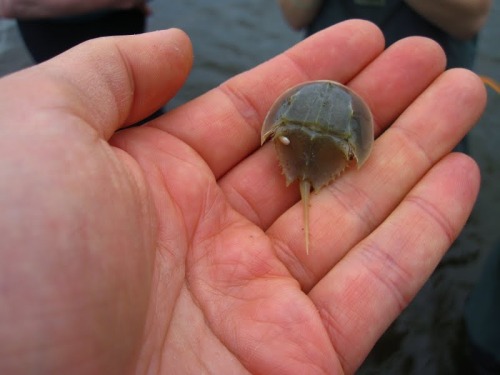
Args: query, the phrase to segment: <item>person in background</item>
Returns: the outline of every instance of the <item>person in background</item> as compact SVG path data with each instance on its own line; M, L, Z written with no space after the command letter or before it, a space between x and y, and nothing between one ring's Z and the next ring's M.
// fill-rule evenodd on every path
M138 34L145 32L147 11L145 0L91 0L87 1L73 0L0 0L0 16L16 19L23 39L34 60L38 63L46 60L84 41L98 37L116 35Z
M491 6L491 0L338 0L278 0L286 21L295 29L305 29L307 36L331 25L347 19L358 18L369 20L378 25L383 32L388 46L405 37L417 35L428 37L438 42L444 50L447 56L447 68L458 67L471 68L473 63L476 49L477 36L485 22Z

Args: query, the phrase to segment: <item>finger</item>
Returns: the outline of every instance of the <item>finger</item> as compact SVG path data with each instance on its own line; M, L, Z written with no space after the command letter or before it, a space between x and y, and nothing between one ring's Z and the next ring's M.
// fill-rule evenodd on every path
M446 64L446 57L441 47L430 39L419 37L409 37L395 43L383 54L347 84L356 92L365 99L373 113L375 130L375 135L379 134L397 118L420 93L424 91L435 78L444 71Z
M201 97L175 110L154 122L154 126L169 132L184 141L197 151L208 164L218 178L260 146L260 128L267 111L276 97L285 89L305 80L320 79L331 79L344 82L350 79L383 50L383 38L379 30L374 25L364 21L350 21L332 27L311 37L271 60L230 80Z
M437 164L407 196L392 214L371 235L361 242L310 291L309 296L316 305L346 373L353 373L381 335L415 295L459 233L471 211L479 189L479 171L474 161L465 155L456 153L448 156Z
M457 69L445 72L420 96L376 142L372 154L364 166L358 171L349 171L317 194L311 196L310 219L310 256L305 252L301 201L279 218L266 232L275 242L277 255L299 281L304 289L308 290L346 254L349 249L366 236L381 223L436 161L451 150L471 127L482 113L486 97L484 87L478 77L469 71Z
M176 93L186 78L192 63L192 52L188 37L180 30L172 29L135 36L104 38L89 41L45 63L7 78L4 83L9 88L0 92L0 109L9 108L10 114L21 118L25 116L25 104L38 108L63 110L82 119L92 126L107 139L121 126L131 124L147 116L160 107Z
M445 64L445 57L440 47L430 40L421 38L408 38L397 43L382 54L351 81L349 85L365 99L372 110L375 122L375 130L376 136L384 129L443 71ZM233 207L245 216L263 228L267 228L281 214L299 199L299 190L297 186L286 187L272 145L269 145L245 160L220 180L220 184Z

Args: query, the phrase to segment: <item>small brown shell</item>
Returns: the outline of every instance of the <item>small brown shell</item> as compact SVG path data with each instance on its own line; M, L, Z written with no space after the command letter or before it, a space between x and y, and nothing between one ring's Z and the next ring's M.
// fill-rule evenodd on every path
M374 138L373 122L371 112L363 100L355 93L344 85L331 81L311 81L293 87L282 94L275 102L269 111L262 127L261 138L262 144L272 136L280 163L288 185L296 179L300 180L300 189L304 207L304 225L306 237L306 251L309 251L309 222L308 218L309 196L311 187L317 191L332 181L353 161L360 167L366 160L370 154Z

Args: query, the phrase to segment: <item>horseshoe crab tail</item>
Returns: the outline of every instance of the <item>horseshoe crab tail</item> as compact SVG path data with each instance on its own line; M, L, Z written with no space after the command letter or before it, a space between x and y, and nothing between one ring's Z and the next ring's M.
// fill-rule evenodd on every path
M300 192L302 200L303 208L303 216L304 226L305 242L306 254L309 254L309 200L311 188L311 183L307 180L300 180Z

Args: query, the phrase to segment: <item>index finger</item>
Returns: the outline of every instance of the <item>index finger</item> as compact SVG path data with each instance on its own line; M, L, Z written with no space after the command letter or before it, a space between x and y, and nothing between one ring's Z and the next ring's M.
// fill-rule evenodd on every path
M152 125L169 132L188 144L199 153L208 164L217 178L221 176L252 152L260 145L260 128L267 111L276 97L285 89L305 80L327 79L345 82L351 79L380 53L384 47L384 39L379 29L367 21L354 20L341 23L312 36L293 47L284 53L253 69L237 76L202 96L158 119Z

